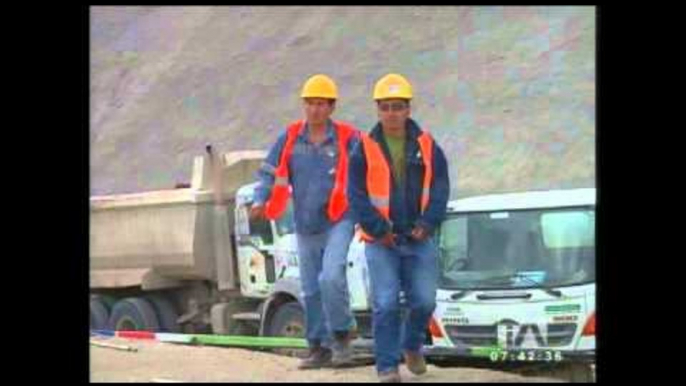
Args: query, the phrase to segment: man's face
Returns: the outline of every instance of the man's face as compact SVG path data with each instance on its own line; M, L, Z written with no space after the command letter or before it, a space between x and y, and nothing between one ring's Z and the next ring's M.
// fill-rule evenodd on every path
M303 101L304 111L308 122L316 125L325 123L331 116L335 108L335 101L333 100L322 98L305 98Z
M409 101L404 99L386 99L378 101L377 106L378 117L383 127L388 130L394 131L404 129L406 122L410 115L410 110Z

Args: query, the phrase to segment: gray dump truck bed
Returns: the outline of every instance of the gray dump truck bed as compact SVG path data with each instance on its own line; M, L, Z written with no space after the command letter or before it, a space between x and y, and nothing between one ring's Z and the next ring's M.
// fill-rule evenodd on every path
M218 227L215 209L210 165L207 157L198 157L194 160L193 177L190 188L118 195L92 196L90 202L90 288L115 288L141 286L145 290L179 286L182 280L218 280L217 258L232 260L229 229L232 225ZM254 174L264 158L264 151L243 151L223 154L222 189L228 212L224 219L230 222L233 196L240 186L254 179ZM231 288L235 286L237 278L232 278ZM219 257L218 252L228 255ZM225 230L218 234L217 229Z

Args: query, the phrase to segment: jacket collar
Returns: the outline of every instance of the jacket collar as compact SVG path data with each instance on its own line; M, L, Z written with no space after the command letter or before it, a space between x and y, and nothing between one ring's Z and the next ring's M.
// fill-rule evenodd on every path
M336 141L336 136L332 119L328 119L326 126L326 137L325 141ZM309 133L309 126L306 120L303 126L298 135L298 139L301 141L307 141Z
M406 125L406 131L407 139L415 140L421 135L422 131L417 123L412 118L408 118ZM383 135L382 127L380 122L376 122L378 123L371 129L370 136L377 142L381 142Z

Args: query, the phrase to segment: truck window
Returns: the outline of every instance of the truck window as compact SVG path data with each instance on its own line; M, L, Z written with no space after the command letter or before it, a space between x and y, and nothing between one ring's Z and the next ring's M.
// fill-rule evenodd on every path
M251 236L258 238L262 241L262 245L273 245L273 235L271 229L270 222L267 220L251 220L250 223Z
M249 214L251 204L245 204L240 212L240 219L249 224L249 235L251 240L259 246L268 246L272 245L274 241L270 223L270 220L256 220L250 219ZM236 229L241 233L245 235L247 230L243 228Z
M443 268L444 272L458 271L464 268L467 262L467 218L458 218L445 221L441 226L441 232L439 232L439 247L442 252L440 262Z
M550 257L549 269L552 274L562 277L571 277L575 276L595 277L595 212L591 210L576 210L545 213L541 216L542 239Z
M568 212L562 212L544 213L541 217L541 222L543 233L543 239L547 248L555 248L590 247L594 246L594 233L595 229L594 212L590 211L570 211Z
M526 285L518 276L537 277L537 281L548 286L557 286L589 283L595 281L595 213L592 207L522 210L503 212L479 212L452 214L442 223L438 239L441 275L438 284L444 288L520 288Z

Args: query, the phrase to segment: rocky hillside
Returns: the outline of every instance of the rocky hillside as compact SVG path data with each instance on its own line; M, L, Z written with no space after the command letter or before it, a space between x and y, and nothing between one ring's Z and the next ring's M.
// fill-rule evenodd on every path
M389 71L404 74L414 86L413 116L420 124L428 127L449 155L454 197L520 190L595 186L595 8L587 7L230 7L91 7L90 142L91 194L107 194L171 188L176 182L189 181L193 156L201 154L207 142L222 150L267 149L287 123L302 116L298 93L303 82L314 73L326 73L338 81L340 98L335 116L367 130L377 121L371 94L374 82Z

